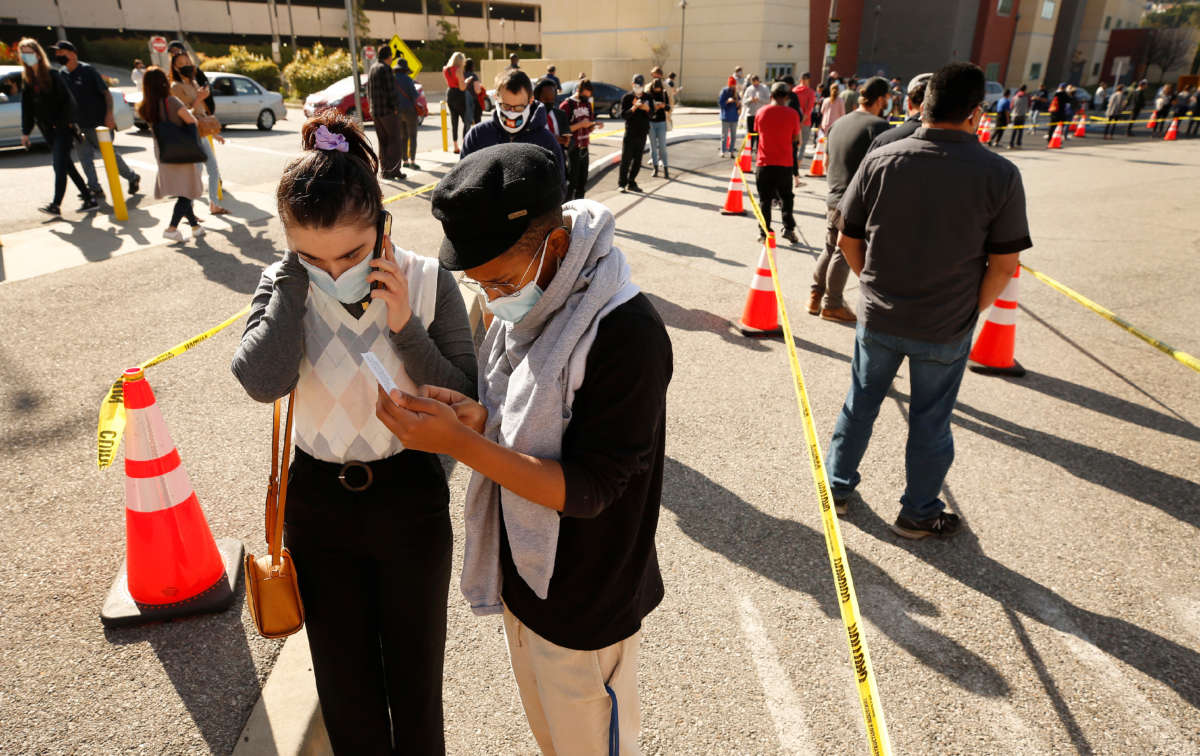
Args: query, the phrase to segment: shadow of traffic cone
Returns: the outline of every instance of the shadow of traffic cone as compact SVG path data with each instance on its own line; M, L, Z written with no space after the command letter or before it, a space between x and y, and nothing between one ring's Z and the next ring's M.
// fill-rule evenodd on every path
M968 358L968 366L972 371L983 374L993 374L1020 377L1027 373L1014 358L1016 322L1020 271L1020 266L989 310L986 320Z
M774 232L770 232L762 248L755 273L752 279L741 321L737 325L743 336L760 338L782 334L782 329L779 323L778 305L772 280L767 248L776 249Z
M721 214L732 215L740 215L745 213L743 202L744 186L737 164L735 164L732 171L726 200L724 206L721 210Z
M123 375L123 399L128 421L126 436L126 560L113 583L101 613L102 623L109 627L144 623L199 613L223 611L233 603L235 586L242 566L242 543L232 539L214 540L182 462L155 401L155 397L140 368L131 368Z
M1164 141L1177 141L1177 136L1179 119L1175 117L1172 121L1164 137Z
M816 177L821 177L825 176L825 146L826 140L824 134L821 134L818 139L815 153L810 167L809 176Z
M1048 149L1061 149L1063 141L1063 127L1061 123L1059 123L1054 132L1048 145Z
M752 168L752 157L750 149L750 141L748 138L743 144L743 148L739 158L741 170L745 173L751 172Z

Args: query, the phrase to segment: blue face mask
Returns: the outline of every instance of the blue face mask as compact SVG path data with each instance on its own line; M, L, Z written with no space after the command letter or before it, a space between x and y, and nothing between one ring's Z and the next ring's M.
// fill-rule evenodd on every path
M26 52L21 52L20 55L22 62L28 66L33 67L37 65L39 58L36 53Z
M519 323L537 304L544 292L537 282L540 277L549 238L549 233L543 243L539 258L538 268L532 280L513 294L488 301L486 306L499 319L514 324Z
M367 277L371 270L371 254L367 254L363 260L343 272L335 279L326 271L299 258L299 262L308 272L309 280L325 293L345 304L354 304L365 298L371 289Z

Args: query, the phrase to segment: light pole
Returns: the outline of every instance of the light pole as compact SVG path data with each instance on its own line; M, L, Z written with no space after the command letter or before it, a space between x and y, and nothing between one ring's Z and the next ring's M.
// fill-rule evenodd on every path
M507 58L506 46L505 19L500 19L500 26L502 41L502 59Z
M354 84L353 93L356 113L355 118L361 125L363 122L363 113L359 90L360 81L359 77L358 54L355 21L355 14L353 6L353 0L344 0L347 14L347 24L348 38L352 67L352 76Z
M830 53L829 32L829 28L832 24L832 20L836 17L837 7L837 0L831 0L827 27L826 33L827 42L824 49L821 78L818 83L818 89L822 86L828 75L833 61L833 57Z
M680 0L679 5L681 9L681 34L680 51L679 76L679 82L682 83L683 79L684 46L685 42L686 16L687 0Z

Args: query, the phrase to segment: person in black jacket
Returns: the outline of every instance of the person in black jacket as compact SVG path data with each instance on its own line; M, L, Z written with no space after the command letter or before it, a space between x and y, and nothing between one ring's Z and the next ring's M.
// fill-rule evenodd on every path
M621 102L621 117L627 122L623 141L618 183L620 192L630 191L641 194L642 190L636 183L636 178L640 170L642 154L645 148L650 129L651 109L651 101L644 89L644 75L638 74L632 78L632 92L624 95Z
M98 208L98 203L74 165L71 152L77 130L74 99L61 73L51 69L45 52L38 42L30 38L24 38L18 44L19 54L23 67L22 75L23 85L21 101L22 129L21 144L27 148L30 144L30 134L36 124L51 149L55 178L53 201L38 210L50 215L59 217L68 175L78 189L83 202L80 211L89 211Z
M1129 119L1127 129L1127 136L1133 136L1133 128L1142 110L1145 106L1147 101L1147 96L1146 91L1147 81L1143 79L1138 83L1137 87L1133 89L1129 96L1129 100L1126 109L1129 114Z

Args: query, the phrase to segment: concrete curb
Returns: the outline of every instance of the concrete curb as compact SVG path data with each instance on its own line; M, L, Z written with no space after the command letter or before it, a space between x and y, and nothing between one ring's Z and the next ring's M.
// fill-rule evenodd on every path
M302 631L287 639L274 665L260 696L245 725L232 756L332 756L333 752L321 716L306 633ZM467 309L473 335L477 344L482 331L484 308L479 296L461 284L462 273L456 273L460 283L459 290ZM596 178L620 162L620 150L589 163L589 180ZM699 139L719 139L717 134L696 133L668 137L668 144Z

